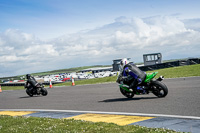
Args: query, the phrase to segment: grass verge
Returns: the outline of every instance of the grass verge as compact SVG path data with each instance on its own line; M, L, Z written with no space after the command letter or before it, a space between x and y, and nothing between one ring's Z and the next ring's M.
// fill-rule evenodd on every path
M164 129L152 128L148 128L140 126L130 125L125 126L121 126L111 123L107 123L99 122L95 123L91 122L78 120L68 119L59 119L47 118L27 117L19 116L15 117L7 116L0 116L0 132L5 133L85 133L83 132L92 133L125 133L129 132L140 133L177 133L176 131Z
M2 90L20 90L24 89L24 86L1 86Z

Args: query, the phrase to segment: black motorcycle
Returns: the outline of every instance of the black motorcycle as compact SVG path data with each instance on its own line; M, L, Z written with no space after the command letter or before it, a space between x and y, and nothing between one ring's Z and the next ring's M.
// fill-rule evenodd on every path
M46 89L45 89L43 84L41 83L37 83L36 87L34 87L29 84L27 85L25 84L24 88L26 89L26 93L31 97L34 95L40 95L41 93L42 96L46 96L48 93Z

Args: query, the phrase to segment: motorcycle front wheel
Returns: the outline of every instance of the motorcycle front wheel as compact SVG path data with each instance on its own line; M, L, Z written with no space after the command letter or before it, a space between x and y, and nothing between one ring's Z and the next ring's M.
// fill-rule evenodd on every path
M168 90L167 86L163 83L159 81L155 80L157 81L152 81L151 85L152 93L156 96L160 98L164 97L168 94Z
M28 90L30 89L26 89L26 93L31 97L34 95Z
M120 91L124 96L128 98L132 98L134 95L134 93L132 93L128 92L120 87Z
M42 96L46 96L48 93L46 89L45 88L41 88L41 92Z

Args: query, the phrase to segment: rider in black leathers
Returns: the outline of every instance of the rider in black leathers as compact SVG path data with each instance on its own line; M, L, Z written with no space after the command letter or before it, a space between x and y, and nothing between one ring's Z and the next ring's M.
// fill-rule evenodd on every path
M34 77L29 74L26 75L27 81L25 86L28 87L29 84L33 90L34 88L37 92L37 87L35 87L39 84L38 83L35 79Z

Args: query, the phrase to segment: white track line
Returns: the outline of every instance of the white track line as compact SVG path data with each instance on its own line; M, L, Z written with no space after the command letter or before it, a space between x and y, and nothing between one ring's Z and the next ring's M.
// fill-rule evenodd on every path
M193 116L189 116L173 115L157 114L152 114L138 113L134 113L118 112L110 112L94 111L86 111L70 110L57 110L41 109L0 109L0 111L6 111L4 110L9 111L36 111L40 112L42 111L46 112L44 111L49 112L65 112L80 113L86 113L101 114L107 114L120 115L124 115L139 116L144 116L159 117L168 117L175 118L190 119L195 119L200 120L200 117Z

